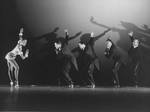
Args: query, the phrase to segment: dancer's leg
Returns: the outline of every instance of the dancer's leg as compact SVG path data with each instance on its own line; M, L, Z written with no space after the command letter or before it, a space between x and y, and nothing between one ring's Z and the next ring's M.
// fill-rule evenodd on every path
M9 61L8 59L7 61L8 69L8 73L10 81L10 85L13 86L13 80L11 75L13 74L13 67L12 67L10 62Z
M133 78L135 86L135 87L139 86L138 75L139 63L138 63L134 65L134 73Z
M66 61L67 62L64 62L62 69L62 71L65 77L65 79L69 85L73 85L73 82L70 76L69 77L69 72L71 68L71 64L70 63Z
M15 60L10 60L10 62L11 66L15 68L14 72L15 80L15 86L18 87L19 86L18 83L18 79L19 67Z
M94 65L93 63L90 63L88 69L88 77L87 77L90 83L93 88L95 87L95 82L93 77Z
M118 88L120 85L118 74L118 71L121 66L121 62L118 61L115 65L115 66L113 70L114 80L116 81Z

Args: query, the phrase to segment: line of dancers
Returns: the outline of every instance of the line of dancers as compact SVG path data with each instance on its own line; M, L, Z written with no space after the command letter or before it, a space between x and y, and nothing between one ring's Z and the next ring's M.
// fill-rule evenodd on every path
M101 69L100 65L100 61L94 51L94 32L91 32L89 41L85 43L84 41L80 41L78 45L78 48L79 56L76 58L71 51L68 46L69 35L68 30L65 30L65 38L56 38L56 40L54 43L55 51L57 60L62 63L61 70L60 70L69 86L69 87L73 88L74 86L73 80L70 76L70 71L73 66L79 75L78 74L80 81L84 82L88 85L90 85L90 87L95 88L95 82L93 76L93 74L95 67L100 71ZM22 59L24 59L28 57L29 52L28 48L26 51L24 56L23 54L22 47L26 45L27 44L27 40L22 38L23 34L23 28L20 29L20 30L18 43L14 49L12 51L8 52L5 58L7 61L8 69L8 73L10 80L10 85L12 86L19 87L18 75L19 71L19 67L15 59L17 55L20 55ZM117 48L109 36L106 41L106 48L104 52L105 57L109 59L112 59L114 62L112 69L113 74L112 76L114 83L116 87L120 87L120 83L118 75L118 71L122 68L122 73L126 73L125 72L126 63L124 58ZM127 35L129 35L132 43L132 45L128 52L129 57L131 57L133 62L133 69L134 75L133 80L134 78L134 84L136 87L139 86L138 80L138 76L139 64L141 50L140 49L140 42L137 38L133 38L133 33L132 31ZM13 70L14 68L14 72L13 74Z

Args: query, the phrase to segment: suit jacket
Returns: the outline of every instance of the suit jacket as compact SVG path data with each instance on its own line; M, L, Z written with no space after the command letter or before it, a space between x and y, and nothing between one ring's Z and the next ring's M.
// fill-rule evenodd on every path
M68 47L68 39L69 37L66 33L66 36L64 40L63 38L62 45L61 49L58 54L57 57L58 60L64 60L72 63L76 69L77 71L78 69L78 68L75 56L74 56Z
M78 48L79 55L77 59L79 63L79 65L81 65L83 67L87 65L88 63L89 65L89 62L95 63L94 64L99 71L100 69L100 63L95 53L93 47L93 45L94 41L93 43L94 38L91 37L88 43L86 43L86 46L84 50L81 50L78 46L77 50Z
M83 63L83 60L85 56L85 54L84 50L81 50L79 46L77 47L71 51L73 52L77 52L78 54L77 59L76 57L78 65L80 65ZM80 66L78 66L78 67L79 67Z
M119 51L117 49L113 42L111 43L113 43L110 49L106 48L105 51L105 57L109 58L107 59L112 59L116 62L119 61L126 65L126 63L123 57Z

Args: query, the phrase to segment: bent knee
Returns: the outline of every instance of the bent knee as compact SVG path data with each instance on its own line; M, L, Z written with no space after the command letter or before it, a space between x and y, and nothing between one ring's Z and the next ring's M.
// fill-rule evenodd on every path
M114 69L112 70L114 74L115 73L118 72Z
M15 69L19 70L19 66L14 66Z

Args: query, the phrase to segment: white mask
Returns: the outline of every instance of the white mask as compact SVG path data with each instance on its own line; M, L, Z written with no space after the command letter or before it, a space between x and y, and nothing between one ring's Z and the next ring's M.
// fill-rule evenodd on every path
M133 42L133 47L135 48L139 46L139 40L135 39Z
M61 44L55 43L54 44L56 49L60 49L61 48Z
M83 44L79 43L79 45L80 49L84 50L86 46L87 45Z
M110 49L112 45L112 42L108 41L106 41L106 45L108 49Z

